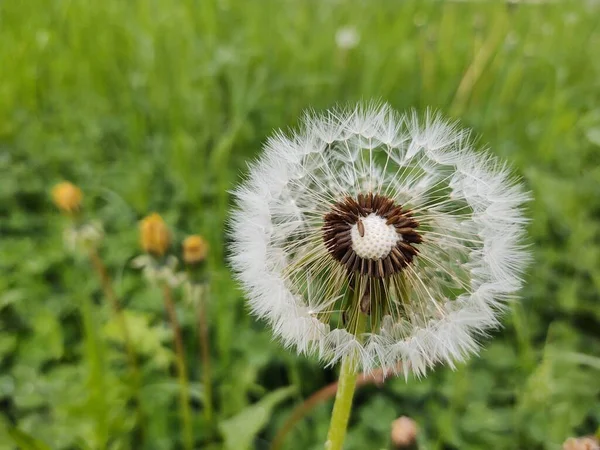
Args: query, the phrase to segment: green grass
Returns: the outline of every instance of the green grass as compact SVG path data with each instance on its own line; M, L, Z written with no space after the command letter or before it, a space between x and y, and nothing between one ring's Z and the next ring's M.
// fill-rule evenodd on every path
M524 299L505 319L506 327L487 340L482 354L454 372L442 367L424 380L390 380L383 388L367 387L358 392L346 448L352 450L387 448L390 422L402 413L417 419L424 449L557 449L568 436L595 432L600 422L600 83L600 6L594 1L509 5L499 2L385 1L306 1L28 0L0 2L0 449L13 448L5 429L12 425L55 448L137 448L140 426L133 415L123 349L115 343L115 324L88 262L68 255L61 242L62 219L50 203L48 191L54 182L69 178L84 189L86 210L105 224L106 236L102 251L134 327L136 347L143 360L143 398L147 414L144 430L147 449L171 449L180 445L176 378L167 370L172 353L160 297L128 263L138 254L137 220L153 210L163 214L179 239L196 232L210 239L212 360L217 416L227 441L264 450L295 404L335 378L334 371L322 369L316 361L291 354L272 341L268 329L248 316L225 263L227 240L224 227L230 208L230 191L272 130L295 125L303 110L372 98L386 100L399 110L434 108L472 128L493 153L511 162L533 193L530 233L535 262L528 273ZM190 363L198 448L226 448L202 419L200 377L194 313L183 301L178 305ZM322 449L332 404L328 402L296 427L285 449ZM335 33L341 26L354 26L360 35L360 45L346 52L335 47Z

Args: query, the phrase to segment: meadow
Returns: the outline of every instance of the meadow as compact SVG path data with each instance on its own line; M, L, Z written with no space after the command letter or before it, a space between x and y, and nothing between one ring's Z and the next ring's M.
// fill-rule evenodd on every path
M0 2L0 436L0 449L184 449L172 333L160 293L131 263L140 253L139 223L148 213L159 212L172 231L172 253L179 256L181 241L190 234L201 234L209 243L206 272L210 286L207 301L213 415L207 418L195 307L180 288L172 289L187 360L194 448L214 450L268 449L295 406L336 379L336 370L282 348L264 324L251 317L227 264L228 242L226 227L232 204L230 193L273 130L296 126L304 110L373 99L386 101L399 110L432 108L472 129L479 144L510 163L535 198L528 206L530 244L533 255L521 301L511 305L501 328L484 340L481 354L453 370L442 366L421 379L392 378L357 390L346 450L390 449L390 423L403 414L419 424L419 449L559 450L568 437L595 434L600 426L600 4L596 1L540 2L291 0L131 0L27 0ZM67 250L62 234L68 220L51 202L52 185L69 179L83 190L85 216L102 224L105 234L99 249L126 319L140 371L138 383L129 377L122 333L88 257ZM333 401L327 400L314 407L288 434L282 448L294 450L322 449Z

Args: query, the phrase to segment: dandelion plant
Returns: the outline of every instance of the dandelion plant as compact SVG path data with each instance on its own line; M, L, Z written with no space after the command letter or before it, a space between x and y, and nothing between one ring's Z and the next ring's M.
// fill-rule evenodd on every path
M269 139L260 158L251 166L248 178L236 190L237 209L231 218L232 264L247 295L252 312L268 322L283 344L301 353L316 354L327 366L341 362L340 378L326 448L341 449L350 413L357 371L380 367L421 376L438 363L453 367L478 350L480 338L499 324L499 314L518 292L528 255L523 243L525 219L521 206L530 198L505 164L486 152L474 150L469 133L429 112L422 119L415 113L399 114L386 105L369 104L347 109L334 109L321 114L307 113L299 131L287 135L281 132Z

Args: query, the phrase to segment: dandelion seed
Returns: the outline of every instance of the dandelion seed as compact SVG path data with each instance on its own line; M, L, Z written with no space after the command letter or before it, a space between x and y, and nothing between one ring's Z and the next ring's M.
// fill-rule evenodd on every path
M521 207L529 198L505 164L484 152L472 150L468 133L428 112L421 121L414 113L400 115L386 105L360 105L350 110L332 110L322 114L307 114L300 130L289 137L279 132L267 142L262 157L251 166L249 178L236 189L237 209L231 220L232 253L231 263L248 297L252 312L267 321L285 346L294 347L301 353L315 353L328 365L350 357L359 361L356 369L370 370L377 366L392 369L402 367L406 377L411 372L419 376L440 362L452 366L478 350L478 339L498 324L498 317L509 299L516 298L528 256L523 244L525 219Z

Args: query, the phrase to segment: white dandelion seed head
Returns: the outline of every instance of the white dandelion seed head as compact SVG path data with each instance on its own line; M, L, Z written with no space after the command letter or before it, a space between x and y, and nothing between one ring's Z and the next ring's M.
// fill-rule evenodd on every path
M91 248L97 247L104 237L104 231L101 223L97 222L86 222L86 223L71 226L65 229L63 236L65 245L68 250L75 253L80 252L86 253Z
M335 41L338 48L345 50L349 50L355 48L359 44L360 40L360 36L356 28L352 26L345 26L337 30L335 36Z
M186 273L177 271L178 259L171 255L167 256L164 260L159 261L154 257L148 254L144 254L136 257L131 261L131 266L138 269L141 269L144 276L152 285L159 285L164 282L169 286L175 288L185 282L187 277Z
M498 316L521 287L521 275L529 259L523 242L526 221L521 206L530 199L507 166L485 152L473 150L468 133L428 111L421 120L415 113L400 115L386 105L369 105L307 114L299 131L287 136L280 132L267 141L262 156L251 165L248 177L235 191L237 208L232 217L230 231L233 242L230 259L253 313L267 321L283 344L301 353L316 354L329 365L351 356L364 371L379 366L421 376L433 366L442 362L453 367L478 349L478 339L498 324Z

